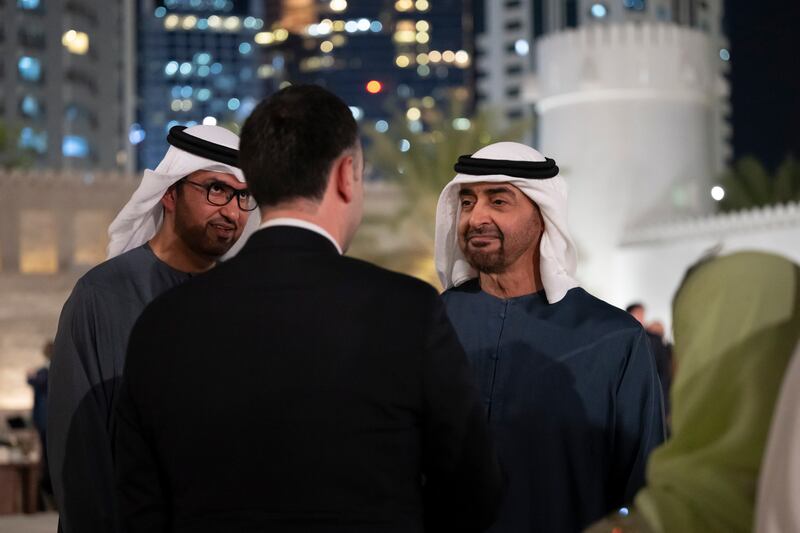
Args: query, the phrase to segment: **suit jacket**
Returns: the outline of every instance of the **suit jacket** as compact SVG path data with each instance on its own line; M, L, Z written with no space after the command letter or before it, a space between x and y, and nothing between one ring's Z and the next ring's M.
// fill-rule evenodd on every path
M132 331L117 413L115 456L121 517L127 531L221 531L352 532L480 531L493 522L501 499L501 477L466 358L435 290L426 283L338 254L331 242L312 231L291 227L271 227L256 232L235 258L157 298L143 313Z

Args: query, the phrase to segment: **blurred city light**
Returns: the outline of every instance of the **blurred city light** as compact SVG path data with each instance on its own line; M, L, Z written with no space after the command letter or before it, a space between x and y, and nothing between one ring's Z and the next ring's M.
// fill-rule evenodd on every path
M382 83L376 80L370 80L366 85L366 90L371 94L377 94L381 92L383 88Z
M78 55L83 55L87 53L89 46L89 36L84 32L73 30L67 30L62 37L62 45L71 53Z
M714 186L711 190L711 194L712 198L716 201L721 201L725 196L725 190L720 186Z
M590 11L591 15L596 18L604 18L607 14L607 9L605 5L601 3L596 3L591 6Z

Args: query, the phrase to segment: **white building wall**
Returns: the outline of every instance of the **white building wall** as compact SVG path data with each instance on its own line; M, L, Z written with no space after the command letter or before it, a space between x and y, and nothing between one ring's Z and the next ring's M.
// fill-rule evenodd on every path
M793 204L693 219L678 223L652 226L631 231L625 238L625 242L613 253L613 267L606 281L611 290L607 300L622 308L635 301L645 303L649 319L660 319L669 326L671 322L671 302L686 270L711 250L724 254L746 250L762 251L780 254L800 264L800 204Z
M717 53L707 34L675 25L631 24L592 26L551 35L539 41L537 52L536 107L539 114L539 149L559 162L570 189L570 225L579 250L579 276L586 287L602 298L609 296L608 275L613 265L613 252L621 242L626 229L649 223L710 212L712 201L709 194L715 167L714 106L718 77L713 61Z

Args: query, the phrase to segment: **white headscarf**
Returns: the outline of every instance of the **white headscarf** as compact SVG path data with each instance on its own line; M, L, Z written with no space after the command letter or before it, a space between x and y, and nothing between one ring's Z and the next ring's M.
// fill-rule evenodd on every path
M462 184L490 182L495 183L508 183L516 187L533 201L540 209L544 222L544 230L540 245L540 271L548 303L556 303L564 297L567 291L579 285L576 279L577 257L575 246L570 237L567 227L567 185L560 176L546 179L526 179L499 174L495 175L477 175L457 174L441 193L437 206L434 250L435 264L440 280L446 290L478 277L478 272L470 265L459 247L457 230L460 211L459 193ZM472 155L473 158L533 162L543 162L547 159L536 150L520 143L502 142L486 146Z
M234 175L242 184L246 181L240 169L229 165L189 153L174 146L170 146L164 158L155 170L146 170L139 186L108 228L110 241L107 250L109 259L141 245L148 241L156 234L163 220L163 208L160 201L170 186L193 172L201 170L216 171ZM213 143L238 150L240 137L223 127L207 125L198 125L184 129L185 133ZM259 218L253 211L250 216L240 239L225 256L232 256L241 246L252 231L258 226Z

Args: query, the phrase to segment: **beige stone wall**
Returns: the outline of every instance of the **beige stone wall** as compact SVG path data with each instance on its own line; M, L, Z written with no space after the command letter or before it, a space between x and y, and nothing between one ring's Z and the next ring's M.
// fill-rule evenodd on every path
M27 372L44 364L42 348L46 341L53 338L62 306L79 276L92 266L104 260L107 241L106 230L113 217L127 200L138 183L138 178L116 174L96 173L69 174L42 172L0 172L0 411L28 410L32 404L32 393L26 382Z
M138 183L138 178L113 174L4 173L0 170L0 411L28 411L32 404L32 393L26 382L26 373L44 364L42 348L46 341L53 338L62 306L80 275L105 258L108 224L127 201ZM383 184L370 184L366 190L365 223L353 248L353 255L376 261L389 268L411 272L419 260L416 254L406 250L409 239L398 228L396 221L402 202L402 194L395 186Z

